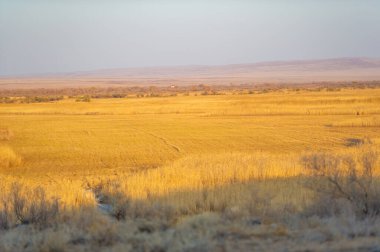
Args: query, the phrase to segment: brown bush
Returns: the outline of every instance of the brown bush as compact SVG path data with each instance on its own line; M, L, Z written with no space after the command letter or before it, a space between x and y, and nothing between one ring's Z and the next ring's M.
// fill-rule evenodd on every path
M58 199L47 199L45 192L42 188L38 187L34 189L30 189L24 188L20 183L14 183L11 187L9 193L5 196L3 196L2 203L3 206L0 210L0 228L7 229L20 224L25 225L32 224L39 228L45 228L55 223L55 219L58 217L59 211Z
M363 215L376 215L380 214L380 185L374 176L375 169L378 168L375 163L379 156L376 152L369 150L359 155L355 158L351 156L333 155L325 153L318 153L307 155L302 158L302 162L307 170L312 176L308 181L306 185L318 193L316 202L319 206L319 210L325 207L325 214L329 211L336 212L333 208L335 207L338 212L339 209L338 202L346 202L350 203L356 212Z
M0 142L1 140L5 141L9 141L14 135L12 131L8 129L1 129L0 127Z
M22 159L21 158L11 147L7 146L0 146L0 168L7 168L16 167L21 164Z

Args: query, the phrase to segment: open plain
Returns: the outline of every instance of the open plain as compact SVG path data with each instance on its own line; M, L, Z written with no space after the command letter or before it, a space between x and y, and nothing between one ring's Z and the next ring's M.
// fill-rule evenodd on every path
M336 252L380 252L380 0L265 1L201 0L78 1L0 0L0 252L244 252L248 251L303 252L319 251Z
M176 251L180 250L213 251L258 249L296 250L355 249L378 249L380 232L377 218L379 162L378 155L380 140L380 87L364 88L353 87L308 89L301 88L251 91L220 90L213 95L203 92L190 92L152 97L151 95L128 95L122 98L93 98L86 100L65 96L56 101L26 103L17 101L0 104L0 171L1 181L0 200L0 247L2 251L29 250L53 251L136 250Z

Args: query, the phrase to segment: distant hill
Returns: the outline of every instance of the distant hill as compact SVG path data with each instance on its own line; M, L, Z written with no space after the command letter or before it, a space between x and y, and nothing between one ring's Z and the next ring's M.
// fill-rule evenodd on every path
M75 72L71 73L27 76L19 77L6 77L0 78L0 87L7 88L43 86L47 85L50 87L56 85L72 86L125 85L165 85L174 84L178 85L205 84L230 84L259 83L269 82L272 83L287 83L292 82L296 83L326 81L357 81L380 80L380 59L368 58L339 58L335 59L309 60L264 62L248 64L240 64L213 66L198 65L190 66L160 67L132 68L107 69L101 70Z
M176 77L185 77L208 76L212 77L231 76L250 76L254 77L255 74L261 75L268 72L281 75L287 72L314 73L312 72L323 74L323 72L345 71L372 70L380 70L380 59L358 58L340 58L338 59L308 60L292 61L260 62L261 63L243 64L224 65L218 66L204 66L200 65L192 66L170 67L129 68L121 69L109 69L83 72L71 73L66 76L73 77L93 77L126 78L130 77L135 78L154 77L158 78L175 76Z

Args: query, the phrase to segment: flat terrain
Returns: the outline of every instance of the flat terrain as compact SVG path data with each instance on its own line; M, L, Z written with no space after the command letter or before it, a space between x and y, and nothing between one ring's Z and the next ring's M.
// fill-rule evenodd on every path
M114 210L126 205L124 198L173 207L176 217L164 225L173 225L180 230L199 224L199 230L183 231L187 235L196 235L188 242L196 240L203 249L218 250L214 233L236 225L236 234L226 232L231 236L225 245L227 250L235 248L246 249L282 246L295 249L300 242L308 245L310 249L323 249L323 242L332 239L338 241L334 246L340 247L350 235L336 231L340 235L332 236L318 233L312 225L306 224L310 237L304 237L299 233L300 227L284 222L281 218L288 214L304 213L311 203L311 191L300 184L299 176L304 174L301 158L310 153L326 153L356 157L369 148L377 150L380 143L380 89L359 89L346 88L334 91L322 90L318 91L282 89L265 93L210 95L191 94L168 97L134 97L107 99L93 99L89 102L77 102L72 98L46 103L22 103L0 104L0 166L3 194L17 181L31 187L42 186L49 197L58 197L62 205L76 209L91 205L98 216L97 205ZM115 224L107 219L105 225L114 229L110 243L98 243L105 248L135 239L122 236L116 230L132 224ZM246 209L249 216L259 216L261 225L259 230L243 229L239 221L247 220ZM221 223L221 213L246 217L231 224ZM216 226L205 236L208 241L200 241L198 236L207 225ZM377 244L375 239L364 235L356 245ZM8 241L13 234L7 232L8 242L0 239L6 248L17 248ZM64 248L74 249L76 245L68 239L61 244ZM169 233L157 231L162 246ZM314 220L331 231L335 224ZM97 244L83 242L83 248L96 248ZM277 237L279 243L271 244L267 237ZM167 210L161 210L153 215L160 219L161 214ZM188 221L184 216L199 216ZM129 218L115 213L116 218ZM103 232L100 226L95 231ZM145 250L141 246L133 249ZM252 239L258 243L251 244Z
M208 153L241 152L296 153L311 150L322 150L335 151L347 148L348 140L353 138L362 139L366 137L370 138L375 142L379 142L380 96L380 90L343 90L339 92L278 91L273 93L261 94L145 98L105 99L94 99L88 103L79 103L69 99L52 103L16 104L0 104L0 128L10 129L14 135L12 139L0 144L10 146L22 159L22 166L12 169L12 173L19 171L33 173L60 170L79 172L85 170L93 171L106 168L132 169L157 167L191 154ZM361 127L361 123L371 123Z

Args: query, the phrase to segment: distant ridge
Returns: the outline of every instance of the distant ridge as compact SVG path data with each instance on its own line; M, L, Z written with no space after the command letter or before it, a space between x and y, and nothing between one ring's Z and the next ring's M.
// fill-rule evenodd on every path
M359 81L380 80L380 59L376 58L341 58L310 60L278 61L274 61L244 64L218 65L213 66L203 65L182 66L126 68L108 69L75 72L59 74L42 74L30 76L8 77L0 77L0 88L34 87L36 85L44 86L49 84L50 88L55 85L75 86L134 85L167 85L171 84L182 85L207 84L211 85L218 84L274 83L298 83L328 81Z
M203 65L181 66L128 68L108 69L89 71L85 71L73 73L69 73L65 76L76 77L107 77L111 78L136 77L157 77L180 76L188 76L197 75L219 77L219 76L246 75L263 72L283 72L290 71L311 72L351 70L362 69L380 69L380 59L368 58L335 58L333 59L309 60L283 61L273 61L253 63L243 64L236 64L213 66Z

